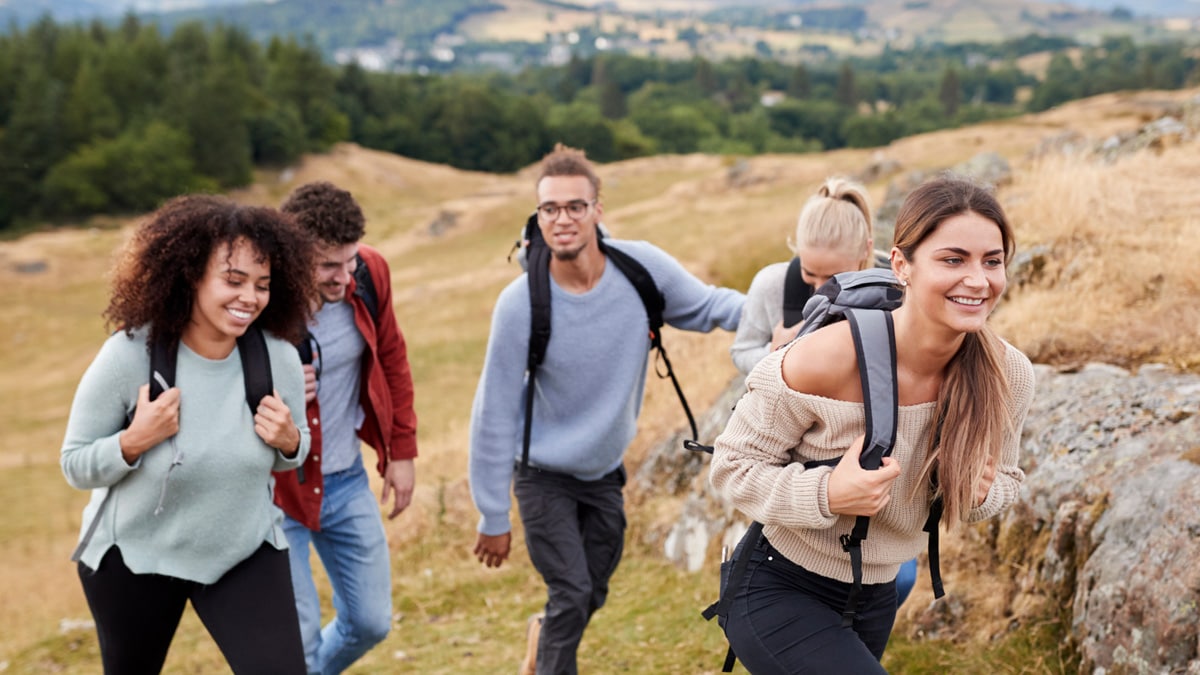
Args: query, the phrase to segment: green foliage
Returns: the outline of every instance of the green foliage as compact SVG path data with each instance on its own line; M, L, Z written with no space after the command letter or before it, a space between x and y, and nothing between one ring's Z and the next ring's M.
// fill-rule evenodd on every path
M229 24L172 20L165 30L129 14L117 25L58 25L48 18L0 36L0 229L49 216L80 215L158 202L166 185L233 187L249 182L255 164L281 165L344 140L428 161L481 171L513 171L536 161L556 140L586 149L598 161L612 161L661 152L743 154L879 146L906 135L1024 112L1016 92L1033 87L1027 110L1041 110L1084 95L1140 86L1181 87L1200 78L1200 57L1182 43L1138 44L1123 36L1080 48L1076 62L1060 51L1079 46L1068 39L1032 36L994 44L928 45L905 51L887 48L879 56L789 65L761 58L662 60L617 53L575 53L564 66L531 68L516 74L424 76L369 72L356 65L333 66L322 55L350 13L360 27L396 35L385 0L351 0L341 3L294 1L229 9ZM105 172L128 172L112 159L113 148L128 146L153 159L172 133L189 144L162 184L130 179L150 192L141 197L115 190ZM493 6L486 0L450 0L411 8L403 34L432 36L440 26ZM1015 58L1045 50L1058 50L1041 81L1017 69ZM321 24L322 30L302 40L284 36L286 26L299 25ZM855 22L851 14L805 14L805 21ZM785 92L786 99L767 108L761 101L765 92Z
M189 155L194 142L187 134L159 122L151 122L143 129L130 130L111 140L104 140L82 147L50 170L42 186L49 216L83 216L91 213L111 211L124 212L150 210L166 199L185 192L215 190L217 185L198 174Z

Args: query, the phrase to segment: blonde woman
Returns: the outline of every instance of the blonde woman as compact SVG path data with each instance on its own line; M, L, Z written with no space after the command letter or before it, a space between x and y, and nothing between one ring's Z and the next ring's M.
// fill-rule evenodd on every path
M871 213L864 187L845 178L834 177L827 180L806 202L801 211L790 246L799 260L802 284L801 297L806 297L836 273L869 268L874 264ZM801 325L783 326L783 303L789 262L780 262L768 266L759 271L751 283L735 340L730 350L735 366L747 375L764 356L793 340Z
M711 484L741 511L765 526L741 579L725 628L731 647L751 673L884 673L880 663L896 614L895 578L899 567L926 546L923 526L936 493L944 500L943 522L950 526L994 517L1014 502L1024 476L1018 465L1018 436L1033 395L1033 367L1023 354L996 336L986 322L1006 287L1006 266L1014 250L1013 235L1001 206L988 191L964 179L940 178L916 188L898 212L891 265L904 290L903 304L893 312L897 350L898 434L893 451L877 471L862 470L858 460L864 436L863 401L857 360L847 321L817 330L765 358L747 377L748 389L716 445L710 472ZM852 563L839 542L858 516L871 516L870 543L862 549L863 584L852 625L843 626L842 615L852 584ZM805 469L805 462L840 458L838 465Z

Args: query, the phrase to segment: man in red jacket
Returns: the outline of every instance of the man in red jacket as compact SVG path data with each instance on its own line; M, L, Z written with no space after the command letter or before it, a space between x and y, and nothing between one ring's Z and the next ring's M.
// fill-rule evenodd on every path
M395 518L410 502L414 484L414 459L417 454L412 378L404 340L394 316L389 267L380 252L360 243L364 233L364 215L350 193L324 181L297 187L280 207L316 238L316 278L321 303L309 328L310 336L300 352L311 351L312 363L305 365L307 416L313 442L302 469L277 475L275 500L285 513L284 529L289 541L292 579L309 673L340 673L386 636L392 617L390 556L379 508L375 503L362 457L360 440L376 449L376 468L383 478L380 502L389 508L388 517ZM322 627L319 601L309 562L310 545L316 549L332 585L335 616Z

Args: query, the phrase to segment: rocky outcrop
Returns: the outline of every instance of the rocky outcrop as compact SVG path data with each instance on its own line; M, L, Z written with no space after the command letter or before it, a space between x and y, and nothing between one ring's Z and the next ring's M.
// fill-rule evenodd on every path
M1085 673L1200 673L1200 377L1147 365L1135 373L1096 363L1075 372L1061 373L1039 365L1037 393L1022 435L1022 463L1027 475L1020 501L1000 518L972 529L968 545L984 548L990 576L1001 578L1006 587L1002 623L1015 630L1051 606L1064 618ZM680 514L661 540L667 557L690 570L711 569L717 542L732 547L746 527L743 519L722 503L707 485L706 460L680 453L678 437L654 450L638 475L640 489L669 489L683 496ZM916 616L913 635L952 638L960 633L942 628L971 619L972 608L953 593ZM708 429L722 426L743 386L740 380L734 380L721 403L701 417Z

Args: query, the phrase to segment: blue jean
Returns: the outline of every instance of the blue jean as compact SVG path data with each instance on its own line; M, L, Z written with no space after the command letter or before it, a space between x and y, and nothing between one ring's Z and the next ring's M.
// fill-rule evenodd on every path
M351 468L324 476L324 488L319 531L312 531L293 519L285 517L284 530L288 539L291 573L308 673L340 673L386 637L391 624L392 615L390 555L379 509L360 458ZM322 629L319 600L309 560L310 544L315 548L332 586L335 615Z
M859 611L851 627L842 626L842 614L851 585L819 575L793 563L774 549L764 537L753 551L724 628L731 647L748 671L756 675L827 674L881 675L886 672L879 663L887 643L895 617L897 596L894 582L863 585L859 598Z
M902 605L906 600L915 584L917 573L917 560L915 558L901 564L895 581L897 590L897 606Z

